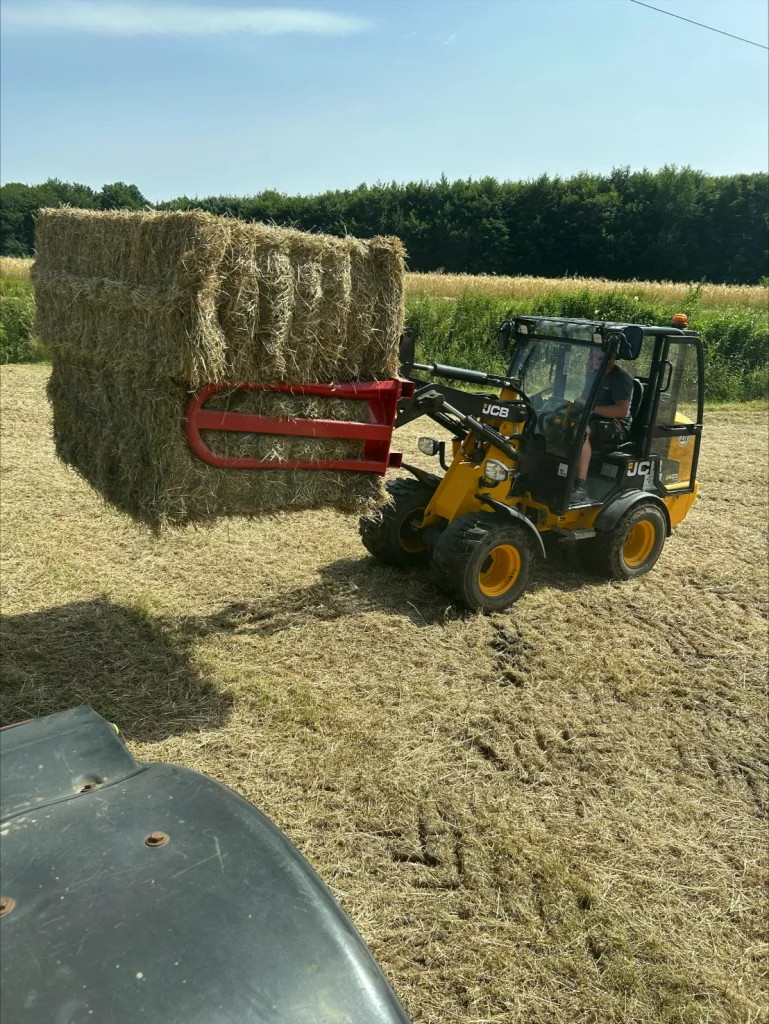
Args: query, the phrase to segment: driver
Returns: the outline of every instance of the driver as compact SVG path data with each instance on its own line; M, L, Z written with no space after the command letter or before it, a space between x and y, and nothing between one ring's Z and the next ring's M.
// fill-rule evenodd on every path
M630 408L633 391L633 380L629 373L616 364L616 355L612 354L608 362L596 398L595 405L588 424L586 438L580 453L576 479L572 493L572 503L588 501L587 480L589 464L593 450L611 449L624 442L631 423ZM586 383L582 396L576 403L583 404L593 382L593 376L599 369L603 355L601 349L597 347L591 351L588 361Z

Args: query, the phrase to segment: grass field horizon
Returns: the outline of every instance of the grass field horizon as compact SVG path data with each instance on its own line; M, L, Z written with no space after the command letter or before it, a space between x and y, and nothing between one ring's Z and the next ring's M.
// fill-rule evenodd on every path
M55 459L45 387L49 366L13 365L0 370L2 556L2 724L85 703L117 725L137 758L192 766L233 788L271 817L315 867L357 925L417 1024L759 1024L767 1002L765 910L769 784L766 720L767 550L767 415L760 404L706 408L699 497L652 573L625 585L585 576L569 552L552 552L518 604L492 617L462 613L436 591L426 571L401 572L376 564L361 547L355 520L333 512L289 513L154 536L105 505L82 480ZM423 426L416 422L395 435L410 462L435 468L415 447Z
M704 344L706 397L712 401L747 401L769 397L769 367L766 354L769 347L769 289L763 286L710 285L570 278L556 279L433 274L406 274L406 319L416 332L418 358L504 373L507 364L496 348L496 332L500 322L515 315L559 316L665 325L675 313L686 312L691 327L699 332ZM42 361L48 357L46 352L34 337L34 293L29 271L32 260L0 258L0 363Z
M409 273L406 279L407 294L454 298L467 294L485 294L504 299L521 299L532 300L560 291L568 293L578 290L587 290L598 296L627 291L640 300L664 303L684 302L696 293L703 308L737 305L764 310L769 302L769 291L764 285L742 285L695 282L686 283L665 281L617 280L573 276L560 278L550 278L527 276L509 277L483 274Z
M439 272L406 273L406 295L421 295L449 298L457 298L465 294L485 294L500 298L532 300L557 291L571 292L577 289L586 289L598 295L612 294L618 289L631 292L640 299L669 303L686 300L693 293L697 293L704 309L724 305L739 305L751 308L764 309L769 303L769 289L763 285L742 285L696 282L683 283L679 282L631 280L617 281L605 278L585 278L576 276L559 278L524 276L511 277L492 275L450 274ZM28 280L34 258L0 257L0 277Z

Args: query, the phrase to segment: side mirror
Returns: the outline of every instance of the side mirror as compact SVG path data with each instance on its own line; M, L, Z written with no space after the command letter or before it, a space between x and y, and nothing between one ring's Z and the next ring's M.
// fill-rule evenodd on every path
M611 344L616 343L616 355L618 359L629 360L635 360L640 356L644 334L642 327L635 325L630 325L621 332L613 332L606 337L604 344L604 350Z
M505 321L499 326L497 337L497 347L499 352L503 354L508 351L510 340L514 330L514 324L510 321Z
M415 361L415 332L413 328L405 326L402 333L399 345L399 359L402 368L406 368L407 373Z
M618 350L618 358L628 360L637 360L641 353L644 334L643 330L640 326L634 325L627 326L623 333L624 337L620 343Z

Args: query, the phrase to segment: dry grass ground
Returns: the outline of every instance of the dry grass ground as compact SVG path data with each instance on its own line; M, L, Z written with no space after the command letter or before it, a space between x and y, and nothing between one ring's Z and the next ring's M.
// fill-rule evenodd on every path
M574 1024L578 1022L744 1022L766 1021L767 747L766 413L755 408L710 409L704 437L701 497L652 574L625 586L586 579L564 554L541 567L530 591L510 612L488 618L462 614L436 593L426 573L400 573L372 563L359 544L355 522L332 512L299 513L156 538L109 509L54 457L44 390L47 367L11 366L2 371L4 719L15 720L85 702L118 724L139 758L179 762L225 781L273 817L332 886L419 1024ZM397 436L412 451L419 424Z
M421 274L407 274L406 285L407 295L421 294L439 297L457 297L467 293L522 300L535 300L554 292L574 293L585 288L597 296L620 289L631 292L640 299L667 304L683 300L694 285L665 281L658 282L642 281L615 281L603 278L562 278L554 279L526 276L512 277L481 275L425 273ZM701 303L704 308L725 305L736 305L765 309L769 300L769 293L765 287L752 285L703 284L701 291Z

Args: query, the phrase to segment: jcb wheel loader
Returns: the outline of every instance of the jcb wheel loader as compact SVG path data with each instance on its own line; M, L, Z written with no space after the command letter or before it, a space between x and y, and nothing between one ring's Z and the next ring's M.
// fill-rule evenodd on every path
M414 479L397 478L387 484L392 500L377 514L359 521L364 547L381 562L401 567L429 563L438 586L464 607L490 612L507 607L524 593L537 557L546 557L545 535L574 541L583 566L611 579L628 580L648 572L660 557L666 538L688 513L698 492L697 469L703 417L703 352L700 337L686 327L686 317L679 313L668 327L557 318L518 317L500 327L499 348L510 355L508 372L503 376L446 365L415 363L413 333L406 329L401 344L401 375L414 382L413 396L405 389L398 402L395 429L426 415L451 433L451 462L446 461L446 442L430 437L419 438L419 450L440 460L443 476L403 463ZM574 495L575 478L603 377L614 356L634 378L628 428L617 444L593 443L586 488ZM447 380L494 389L472 392L449 386Z

